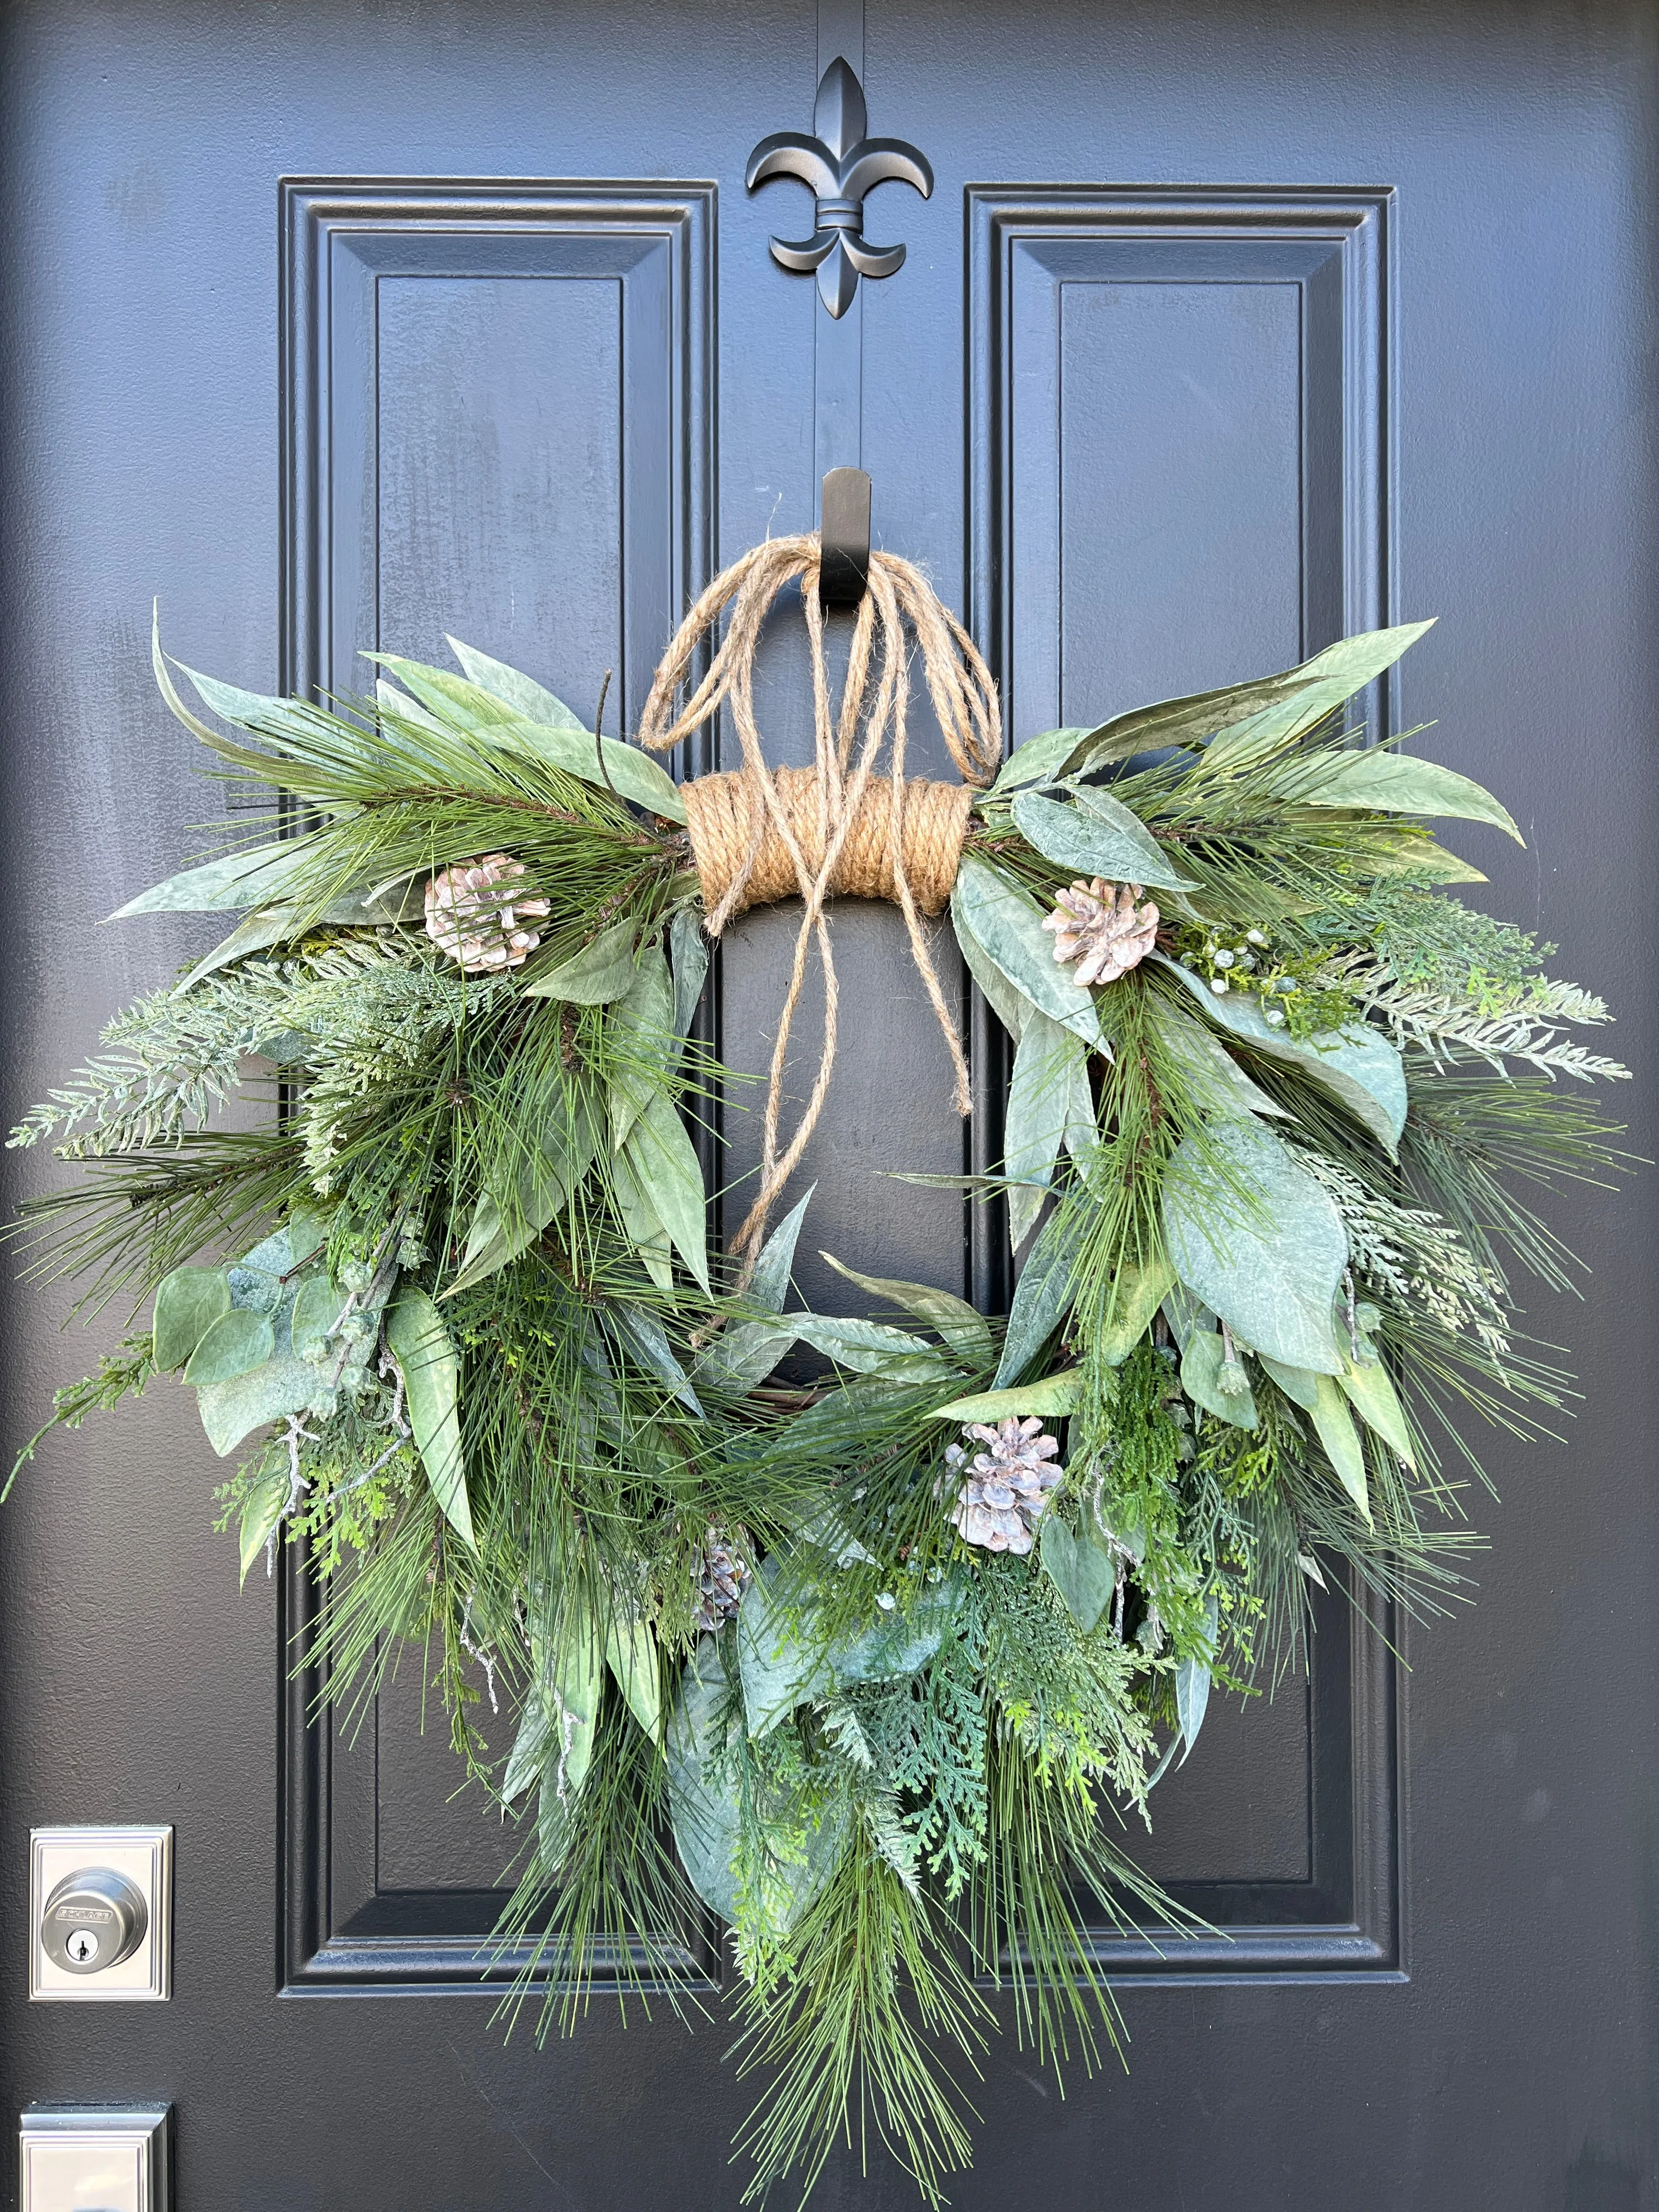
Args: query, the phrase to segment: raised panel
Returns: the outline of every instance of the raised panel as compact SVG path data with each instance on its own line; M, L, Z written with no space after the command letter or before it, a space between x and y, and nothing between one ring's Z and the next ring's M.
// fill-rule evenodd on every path
M969 598L977 635L1000 683L1012 743L1056 725L1091 726L1125 708L1291 665L1336 638L1389 620L1389 195L1384 191L970 187L968 194ZM1164 1946L1102 1928L1097 1955L1126 1979L1400 1971L1393 1611L1334 1595L1319 1600L1310 1680L1212 1713L1198 1757L1159 1785L1150 1838L1132 1828L1127 1848L1218 1934ZM975 1160L988 1168L1000 1152L999 1109L1006 1073L1000 1034L976 1006ZM994 1304L1006 1294L1006 1242L991 1208L975 1209L976 1291ZM1390 703L1381 686L1366 711L1387 724Z
M612 729L636 720L662 641L708 574L712 546L713 186L319 181L284 187L285 690L355 696L373 686L368 649L447 662L447 630L526 669L591 716L605 670L616 672L606 720ZM317 1678L301 1670L283 1712L283 1985L291 1988L495 1985L523 1964L517 1954L484 1960L515 1842L473 1789L463 1790L441 1717L424 1697L421 1654L409 1651L379 1698L336 1727L310 1724ZM301 1570L290 1565L284 1593L284 1638L306 1640L318 1601ZM504 1750L514 1723L504 1712L490 1739Z

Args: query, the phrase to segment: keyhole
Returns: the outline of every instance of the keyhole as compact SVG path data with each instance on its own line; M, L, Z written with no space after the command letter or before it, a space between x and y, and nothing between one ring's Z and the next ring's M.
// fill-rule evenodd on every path
M96 1956L99 1948L99 1937L89 1929L82 1928L73 1930L66 1939L65 1950L70 1960L77 1964L83 1965L88 1963Z

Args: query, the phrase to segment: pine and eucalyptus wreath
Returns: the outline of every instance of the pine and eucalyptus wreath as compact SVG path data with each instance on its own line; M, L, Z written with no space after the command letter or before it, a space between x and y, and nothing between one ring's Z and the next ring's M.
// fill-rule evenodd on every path
M317 1651L336 1698L374 1679L402 1640L427 1646L468 1769L522 1821L521 1883L509 1915L574 2017L598 1959L690 2001L684 1963L708 1911L731 1929L745 2065L766 2084L743 2138L757 2195L791 2169L812 2180L855 2105L933 2200L969 2154L968 2071L1000 1989L1042 2058L1091 2057L1116 2027L1082 1923L1176 1915L1114 1832L1198 1735L1212 1683L1238 1692L1303 1657L1310 1587L1334 1576L1429 1613L1458 1588L1468 1544L1453 1474L1469 1411L1524 1436L1563 1389L1517 1329L1514 1275L1564 1286L1571 1258L1527 1200L1534 1188L1604 1180L1620 1156L1574 1081L1626 1073L1567 1034L1607 1018L1601 1001L1540 971L1551 950L1448 895L1476 873L1437 845L1426 817L1515 825L1484 789L1429 760L1355 742L1342 710L1425 627L1352 638L1287 673L1031 738L1003 761L994 689L969 639L908 564L878 555L838 700L828 678L813 538L758 548L703 595L665 658L635 745L601 739L532 678L458 644L461 676L385 655L376 696L330 711L181 672L228 735L186 708L156 645L161 690L227 775L279 793L300 834L217 854L123 908L238 913L219 948L111 1024L101 1052L13 1132L82 1167L20 1224L36 1275L80 1279L84 1310L126 1299L142 1324L90 1378L58 1393L50 1430L171 1376L195 1389L244 1571L294 1543L325 1587ZM791 1267L811 1194L772 1222L831 1079L837 1002L826 902L846 892L895 899L969 1093L925 919L948 908L957 948L1014 1046L1000 1170L969 1188L1003 1209L1020 1272L1006 1320L933 1286L842 1273L886 1320L792 1310ZM696 1129L726 1091L692 1030L714 934L748 904L788 896L803 917L764 1109L761 1172L730 1252L710 1250ZM817 751L811 769L768 770L751 698L756 641L779 592L798 586L811 637ZM815 955L829 1011L823 1060L793 1134L781 1127L788 1024ZM677 787L654 757L726 706L743 752L739 771ZM927 784L904 775L912 652L962 781ZM290 1103L256 1127L215 1125L217 1109L261 1080ZM819 1381L776 1379L803 1346Z

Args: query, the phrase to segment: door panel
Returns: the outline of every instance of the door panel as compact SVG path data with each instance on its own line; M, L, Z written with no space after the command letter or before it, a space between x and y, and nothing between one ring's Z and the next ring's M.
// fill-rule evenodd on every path
M95 933L92 921L178 861L206 799L147 673L149 599L183 659L254 685L362 687L364 646L441 658L446 629L532 670L586 714L613 665L610 726L631 727L672 623L713 568L764 534L811 527L820 470L858 459L873 474L878 541L923 561L993 658L1016 736L1287 662L1348 629L1439 612L1389 710L1440 719L1444 757L1502 790L1528 835L1524 855L1477 830L1456 842L1493 877L1491 895L1623 1009L1623 1056L1650 1060L1654 496L1650 409L1654 9L1640 3L1232 7L751 0L724 16L679 3L291 7L272 18L154 0L103 13L31 0L7 17L4 500L9 1105L19 1111L89 1048L102 1019L217 933L182 916ZM1653 2199L1654 1511L1645 1467L1652 1179L1556 1207L1589 1261L1585 1303L1537 1320L1571 1347L1587 1401L1568 1443L1490 1455L1504 1501L1474 1613L1429 1631L1384 1620L1410 1674L1335 1595L1321 1612L1312 1681L1212 1716L1194 1758L1160 1786L1142 1860L1228 1932L1189 1947L1101 1937L1130 2014L1130 2071L1044 2094L1010 2032L988 2058L977 2162L954 2203L1319 2208L1633 2208ZM179 1836L175 1996L165 2008L36 2008L3 1983L0 2116L29 2100L175 2100L181 2208L732 2204L726 2145L750 2098L720 2061L726 2036L595 2007L570 2042L504 2039L478 1960L512 1840L457 1779L415 1655L350 1735L308 1727L309 1679L284 1680L312 1601L298 1579L235 1581L210 1503L222 1472L173 1393L43 1452L0 1519L0 1790L14 1878L31 1822L173 1819ZM1000 1061L969 1007L981 1109L965 1131L896 913L848 905L835 918L844 1019L836 1086L811 1157L811 1253L1006 1296L997 1221L882 1176L994 1156ZM806 124L818 69L838 50L861 62L873 129L921 145L938 188L878 193L869 227L909 257L834 325L765 251L804 211L798 187L742 188L755 140ZM764 1070L794 918L784 908L728 933L713 1036L739 1076ZM55 1337L60 1293L3 1287L11 1437L93 1346ZM810 748L799 634L781 621L763 670L762 725L779 760ZM823 2199L902 2206L909 2185L845 2155ZM722 1176L753 1164L752 1084L726 1110ZM0 1959L23 1957L20 1881L0 1889ZM813 1256L801 1286L832 1309L857 1301ZM54 1171L11 1153L13 1196ZM920 711L915 764L945 769Z

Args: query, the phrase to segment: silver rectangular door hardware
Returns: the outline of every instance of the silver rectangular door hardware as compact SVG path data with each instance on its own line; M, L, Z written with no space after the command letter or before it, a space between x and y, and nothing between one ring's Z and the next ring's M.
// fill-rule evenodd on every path
M164 2108L81 2110L34 2107L22 2114L20 2130L20 2212L167 2212L170 2197L167 2150L167 2109Z
M156 2001L170 1996L173 1831L170 1826L33 1828L30 1838L30 1999L36 2001Z

